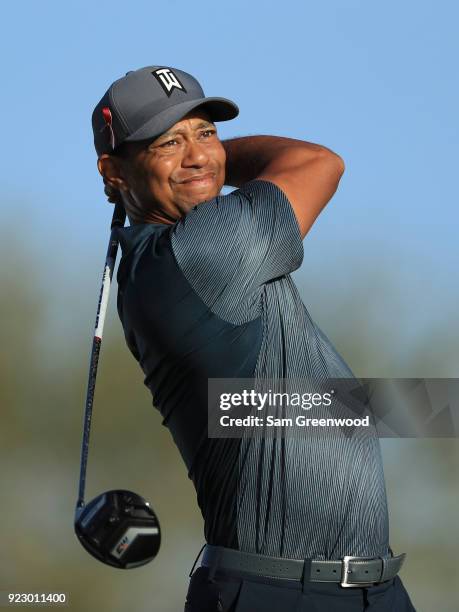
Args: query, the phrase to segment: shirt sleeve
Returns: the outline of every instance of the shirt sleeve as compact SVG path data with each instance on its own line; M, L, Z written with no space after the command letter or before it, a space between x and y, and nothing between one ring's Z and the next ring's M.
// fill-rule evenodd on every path
M171 234L171 244L177 263L194 289L205 301L214 303L221 295L229 293L247 295L271 280L287 275L300 267L304 254L302 240L297 220L291 204L282 190L270 181L256 179L245 184L240 188L230 193L196 205L174 225Z

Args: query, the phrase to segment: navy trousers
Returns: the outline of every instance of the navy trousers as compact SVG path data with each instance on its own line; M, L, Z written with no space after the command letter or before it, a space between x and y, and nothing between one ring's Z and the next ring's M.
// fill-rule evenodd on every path
M246 574L218 570L214 573L205 567L198 567L191 578L184 610L188 612L368 612L416 612L399 576L375 586L344 588L337 583L325 583L293 581L282 579L256 577Z

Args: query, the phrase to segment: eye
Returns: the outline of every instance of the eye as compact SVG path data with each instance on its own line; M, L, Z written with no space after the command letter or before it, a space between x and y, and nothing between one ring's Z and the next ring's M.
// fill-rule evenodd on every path
M172 144L178 142L174 139L172 139L168 141L161 144L160 146L163 147L168 147L174 145Z
M214 134L216 134L216 130L214 129L207 129L201 133L202 136L206 135L207 138L213 135Z

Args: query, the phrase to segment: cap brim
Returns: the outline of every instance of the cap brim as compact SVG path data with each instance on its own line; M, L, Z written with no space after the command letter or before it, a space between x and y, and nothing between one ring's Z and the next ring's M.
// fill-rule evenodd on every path
M235 118L239 113L239 109L237 105L228 99L216 97L208 97L182 103L173 106L156 115L135 132L126 138L124 141L131 142L155 138L159 136L170 128L192 110L201 108L207 111L212 121L226 121Z

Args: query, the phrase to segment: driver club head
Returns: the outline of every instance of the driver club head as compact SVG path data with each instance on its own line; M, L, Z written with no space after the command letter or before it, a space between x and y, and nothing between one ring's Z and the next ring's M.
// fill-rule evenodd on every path
M159 551L161 538L159 521L156 515L146 500L135 493L125 490L111 490L96 497L84 506L76 509L74 526L76 535L83 546L90 554L100 561L111 566L122 569L129 569L141 566L153 560Z

